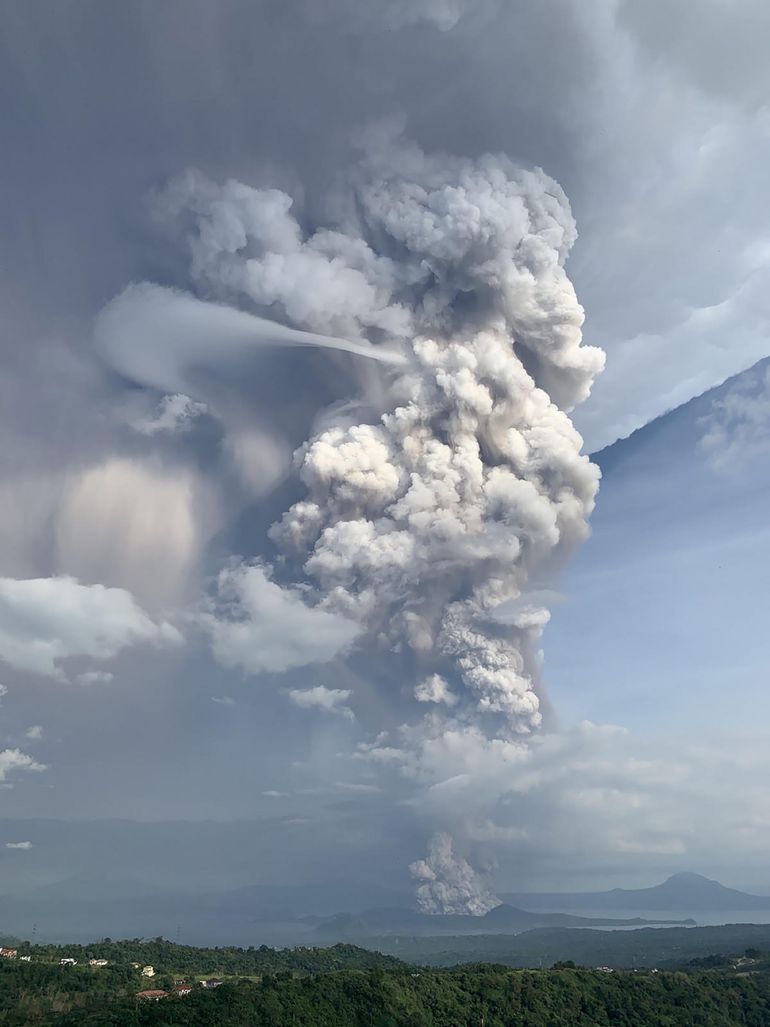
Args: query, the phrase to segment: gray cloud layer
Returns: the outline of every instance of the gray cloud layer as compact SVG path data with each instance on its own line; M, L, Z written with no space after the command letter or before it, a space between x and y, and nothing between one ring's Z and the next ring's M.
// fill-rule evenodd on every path
M71 578L57 578L22 580L0 578L0 659L18 669L55 677L66 676L60 661L79 656L97 660L110 659L125 646L138 643L179 643L182 637L169 623L154 623L125 590L97 585L84 585Z

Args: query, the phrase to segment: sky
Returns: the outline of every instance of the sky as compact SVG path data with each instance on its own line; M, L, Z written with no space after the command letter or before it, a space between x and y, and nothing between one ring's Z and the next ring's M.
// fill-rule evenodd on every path
M0 13L0 128L2 132L0 460L0 806L9 833L0 856L0 888L68 877L124 844L114 822L199 822L203 851L229 850L234 825L244 825L237 864L222 855L219 876L191 861L190 881L319 884L333 876L411 889L426 911L485 910L495 890L647 883L674 869L702 870L770 890L765 866L770 812L760 786L767 757L766 534L767 377L758 362L768 354L770 74L763 52L770 14L760 1L389 0L174 0L116 5L30 0ZM166 882L169 870L145 845L139 865L147 881ZM43 825L54 819L103 823L82 833ZM189 849L188 827L178 828L179 861Z

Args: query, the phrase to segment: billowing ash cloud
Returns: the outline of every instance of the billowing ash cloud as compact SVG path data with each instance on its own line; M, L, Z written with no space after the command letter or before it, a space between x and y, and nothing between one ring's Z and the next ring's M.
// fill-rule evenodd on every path
M476 162L424 155L418 148L375 138L356 177L355 214L349 211L344 234L334 232L336 255L354 254L362 274L367 268L379 284L378 310L406 311L404 345L412 352L407 370L393 378L388 407L375 423L358 423L344 415L329 423L296 456L306 496L289 510L271 535L317 585L322 606L362 622L385 646L411 654L416 665L449 681L448 695L460 688L457 716L492 717L494 732L526 732L539 723L536 643L547 615L530 609L506 628L494 619L499 604L518 598L586 533L585 520L593 505L598 473L580 453L581 441L564 410L586 397L603 354L581 345L582 312L562 265L576 232L567 202L559 186L541 172L520 172L504 158L487 156ZM319 231L301 245L314 248ZM249 279L247 259L239 276Z
M453 731L484 739L513 739L529 733L541 723L538 640L549 615L538 598L554 569L586 534L599 478L567 413L587 396L604 354L582 344L583 311L563 267L577 231L562 188L540 170L522 171L503 156L485 155L476 160L426 154L386 127L364 137L360 163L328 200L328 227L309 226L286 193L230 181L221 186L194 172L174 181L157 199L158 216L182 232L190 247L192 277L216 306L176 295L171 305L194 304L204 320L193 319L197 360L217 349L200 325L216 311L248 336L252 314L381 352L403 354L403 365L386 368L381 408L365 415L350 406L325 412L316 434L294 455L304 494L269 532L280 553L280 575L303 586L302 605L359 626L359 640L388 654L384 664L395 665L393 697L409 696L413 723L398 738L419 759L422 735ZM477 892L425 883L436 909L480 909ZM156 355L157 385L168 390L184 387L176 368L184 357L177 343ZM115 332L106 348L125 373L132 360ZM167 312L170 301L140 285L133 291ZM451 863L451 840L438 839L433 862ZM376 752L388 748L380 736Z
M418 903L422 911L429 914L468 914L481 916L501 903L486 886L481 878L468 862L454 853L452 837L444 832L434 836L431 840L427 857L411 864L409 869L416 882L416 892Z
M354 621L320 608L308 607L300 590L282 587L271 581L263 567L239 565L221 571L218 581L218 596L200 616L200 622L211 637L214 654L223 665L238 668L248 673L277 672L318 662L326 662L349 647L359 633L359 627Z

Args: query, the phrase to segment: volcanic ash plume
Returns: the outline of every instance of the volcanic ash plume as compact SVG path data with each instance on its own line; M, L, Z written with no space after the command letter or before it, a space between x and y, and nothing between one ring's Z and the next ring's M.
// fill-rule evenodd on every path
M585 534L599 473L580 452L582 441L565 412L586 397L604 359L601 350L580 345L583 313L563 266L577 231L562 189L541 171L521 171L500 155L471 160L429 155L381 131L367 138L364 156L344 187L329 201L336 225L306 233L292 213L292 199L278 189L259 190L231 181L220 186L194 172L174 181L158 199L159 214L186 230L194 276L209 296L290 322L302 330L360 341L405 356L404 370L390 371L383 411L360 422L348 412L326 415L322 429L295 456L305 494L272 530L272 538L314 587L316 604L358 621L378 643L400 654L414 680L416 710L443 708L464 721L489 718L492 734L525 733L541 721L537 691L538 639L548 615L539 605L525 602L529 583L540 580ZM501 622L500 605L511 601L518 612Z
M282 554L282 570L302 579L307 601L359 623L368 648L384 649L399 668L393 703L403 703L404 680L411 695L411 726L402 738L443 729L481 738L515 739L542 721L537 692L540 635L549 615L537 598L567 553L585 537L600 475L585 456L567 411L587 397L604 353L581 344L583 313L563 266L577 231L562 188L540 170L522 171L499 155L470 160L429 155L383 131L367 139L362 160L329 203L333 226L304 230L286 193L229 182L219 186L194 173L174 182L158 203L165 217L182 222L191 246L193 274L207 294L312 332L342 337L403 354L404 365L383 369L385 401L366 417L350 406L326 413L317 433L294 456L305 493L270 531ZM424 881L424 903L468 909L476 900L448 899L439 874ZM417 865L427 871L447 849L443 838L434 844L436 858Z
M454 853L452 838L445 832L434 836L430 843L427 858L411 864L409 870L417 883L416 892L419 907L425 914L466 914L481 916L500 904L499 900L488 890L479 876L468 862Z
M413 653L413 665L426 671L414 684L418 702L432 701L461 717L496 716L495 733L526 732L541 721L536 687L538 639L548 612L520 601L533 575L539 578L585 534L599 473L580 452L581 440L564 411L585 397L604 357L599 350L581 346L582 310L562 266L576 231L562 189L541 172L519 172L504 158L487 156L477 162L431 157L404 145L371 151L357 178L356 211L335 243L336 252L355 256L357 270L374 269L380 292L378 311L401 312L409 366L392 380L389 407L374 424L340 417L307 443L296 458L307 493L273 530L273 538L288 552L300 556L305 574L317 585L321 604L363 622L387 647ZM519 599L516 615L504 627L495 617L502 603ZM318 233L302 245L316 249Z

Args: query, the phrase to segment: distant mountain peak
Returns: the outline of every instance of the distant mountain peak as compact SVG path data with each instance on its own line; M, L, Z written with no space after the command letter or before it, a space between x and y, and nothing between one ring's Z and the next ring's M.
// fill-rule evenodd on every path
M667 878L658 888L667 890L674 889L685 892L728 892L738 894L735 890L727 887L715 880L693 872L683 871L674 874Z
M603 892L515 894L502 893L503 899L524 909L581 910L593 911L600 910L696 912L709 910L742 911L757 911L770 909L770 897L753 895L725 886L717 881L691 871L681 871L673 874L660 884L652 887L637 889L616 888Z
M679 883L694 882L707 883L711 885L716 885L723 887L720 883L713 879L708 878L703 875L690 871L679 871L669 876L663 883L666 884L673 882Z

